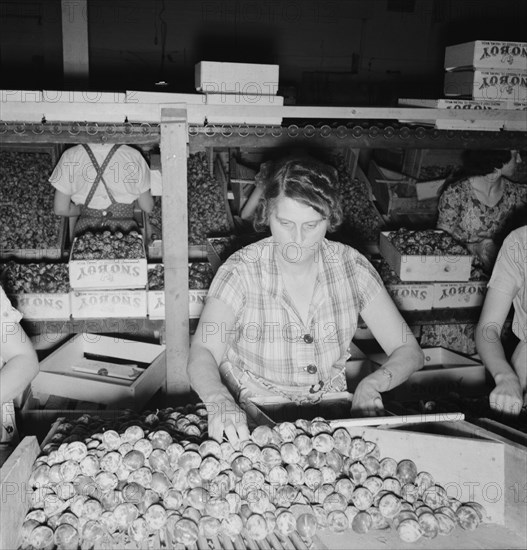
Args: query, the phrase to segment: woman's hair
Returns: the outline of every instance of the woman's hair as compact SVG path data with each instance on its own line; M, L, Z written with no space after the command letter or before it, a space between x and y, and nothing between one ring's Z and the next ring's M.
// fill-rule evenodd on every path
M500 169L512 159L512 152L509 150L465 150L462 155L463 165L463 171L466 176L483 176L491 173L496 169Z
M328 231L333 233L340 224L343 216L340 197L337 190L336 171L330 167L318 161L305 159L289 159L278 164L271 177L266 181L263 193L255 213L253 224L256 231L262 231L269 227L269 217L276 205L277 200L282 197L290 198L312 208L328 220Z

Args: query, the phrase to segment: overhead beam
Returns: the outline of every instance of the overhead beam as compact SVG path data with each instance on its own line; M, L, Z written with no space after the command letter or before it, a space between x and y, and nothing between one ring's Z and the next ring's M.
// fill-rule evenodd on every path
M89 82L89 52L88 29L88 4L87 0L61 0L62 28L63 68L64 82L65 86L72 88L86 89Z

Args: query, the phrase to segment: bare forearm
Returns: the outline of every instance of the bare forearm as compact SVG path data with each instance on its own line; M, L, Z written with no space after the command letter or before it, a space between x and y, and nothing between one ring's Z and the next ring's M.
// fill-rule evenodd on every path
M422 368L424 361L424 356L423 352L417 344L412 343L410 344L405 344L394 350L382 367L364 379L364 382L368 382L372 384L376 390L380 393L388 391L398 386L404 382L415 372Z
M191 386L198 394L204 402L211 402L219 395L225 395L229 392L222 382L217 363L210 351L205 348L198 346L191 346L190 358L187 370Z
M475 340L477 350L484 365L492 376L496 383L502 378L508 376L516 376L514 370L507 360L505 354L501 341L500 335L494 326L490 327L478 326L476 330Z
M3 403L12 400L22 393L38 373L38 360L36 355L33 350L33 353L22 354L12 357L4 366L0 372L1 383L0 384L0 402Z

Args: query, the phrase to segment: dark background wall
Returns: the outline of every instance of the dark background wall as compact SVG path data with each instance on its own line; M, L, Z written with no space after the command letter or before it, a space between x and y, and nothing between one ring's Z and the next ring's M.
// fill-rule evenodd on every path
M516 0L89 0L86 14L75 0L68 0L71 17L87 17L89 26L90 80L81 89L112 90L154 90L156 81L166 81L166 91L194 93L194 65L201 60L249 62L280 64L280 93L300 104L355 105L390 105L399 97L442 97L444 47L476 39L527 41L527 1ZM64 89L62 69L61 0L0 0L0 67L3 89Z

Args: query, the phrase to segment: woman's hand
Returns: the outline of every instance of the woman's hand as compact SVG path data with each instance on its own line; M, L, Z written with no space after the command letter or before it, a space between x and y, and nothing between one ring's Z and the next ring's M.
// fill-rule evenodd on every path
M524 403L524 398L521 386L518 377L514 374L505 374L496 376L496 386L491 393L489 397L489 403L491 408L498 412L505 414L517 416L520 412Z
M366 377L357 386L352 399L351 413L361 413L366 416L381 416L384 412L384 407L380 392L376 389L374 384L369 381Z
M250 435L247 423L246 414L235 401L227 389L209 397L205 403L208 414L208 433L209 437L219 442L222 442L224 434L228 439L235 449L239 448L241 442L249 439Z

